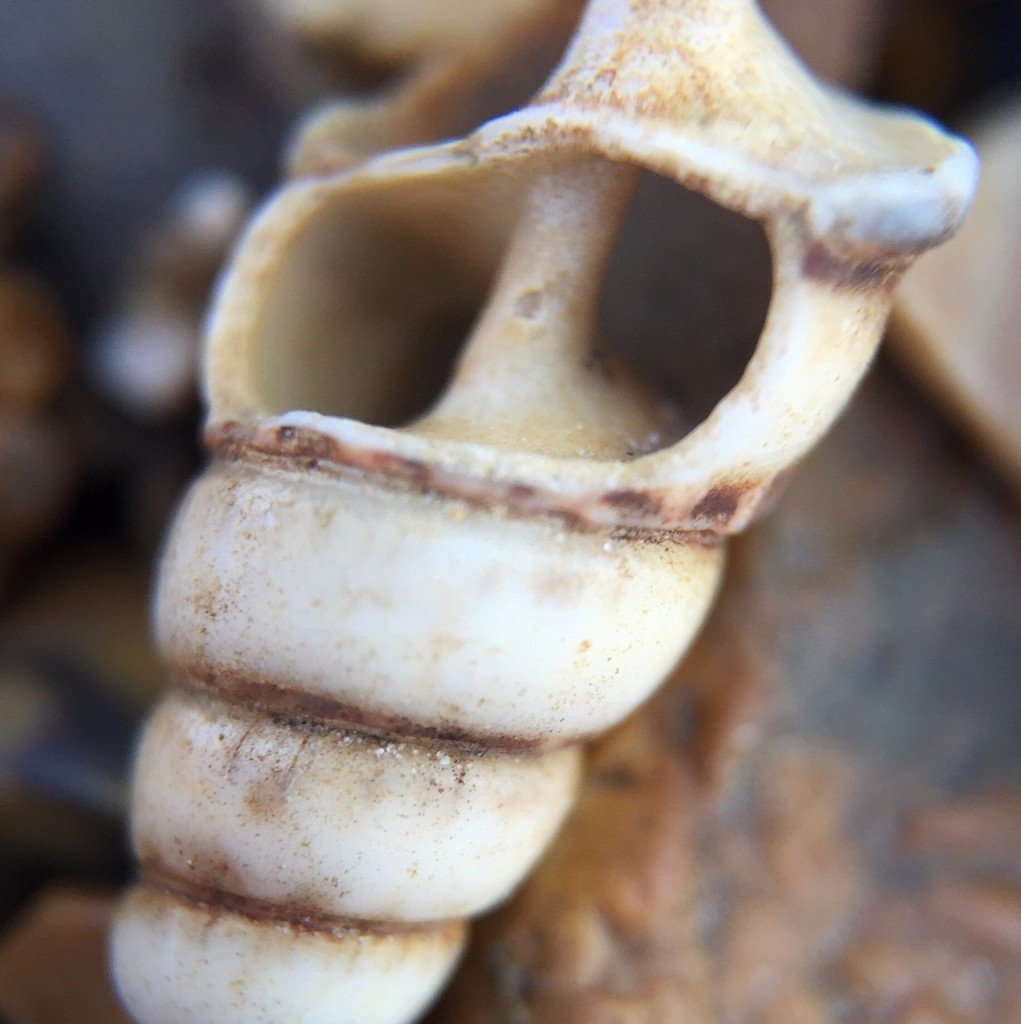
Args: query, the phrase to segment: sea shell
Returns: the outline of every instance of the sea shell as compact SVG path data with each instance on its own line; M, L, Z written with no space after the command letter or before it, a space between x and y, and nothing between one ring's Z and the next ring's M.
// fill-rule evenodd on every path
M593 1L561 65L531 104L451 143L384 154L343 172L291 182L268 203L241 242L215 302L206 349L207 439L214 461L185 498L167 545L156 600L157 638L175 688L156 711L139 749L132 832L144 879L126 898L113 937L114 974L124 1003L140 1022L410 1021L425 1007L457 960L468 917L504 898L537 859L572 802L582 741L618 721L650 694L685 650L710 606L723 563L722 540L765 509L778 481L833 421L873 356L897 277L916 254L954 231L975 187L972 150L916 116L876 111L814 83L748 0ZM676 420L623 369L592 353L594 304L617 225L643 166L763 223L773 249L774 295L761 341L742 379L698 428L676 440ZM429 341L468 314L489 247L507 247L496 281L448 384L423 416L401 389L406 366L430 363ZM416 248L440 218L448 224L444 247ZM493 230L464 233L458 227L486 215Z

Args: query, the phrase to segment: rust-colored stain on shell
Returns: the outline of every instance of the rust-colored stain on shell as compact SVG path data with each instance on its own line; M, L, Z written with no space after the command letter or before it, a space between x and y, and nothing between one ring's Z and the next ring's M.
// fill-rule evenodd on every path
M719 523L726 523L731 519L737 510L742 493L741 489L731 486L712 488L695 506L692 511L693 519L705 519Z
M892 289L909 264L909 259L903 256L884 260L857 262L839 258L831 254L822 243L815 243L805 256L803 271L806 278L828 283L842 289Z
M609 492L601 498L603 503L613 508L636 513L642 516L654 517L658 515L662 507L662 502L653 495L636 490L621 490Z

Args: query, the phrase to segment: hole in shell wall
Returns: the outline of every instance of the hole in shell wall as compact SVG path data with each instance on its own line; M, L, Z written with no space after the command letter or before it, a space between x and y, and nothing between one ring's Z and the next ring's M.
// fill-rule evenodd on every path
M253 354L254 385L264 413L307 410L384 426L400 426L424 412L442 391L452 372L453 365L488 290L506 236L514 203L505 196L477 195L472 187L415 183L400 190L384 190L382 194L340 194L310 218L287 247L266 285L266 297L258 323Z
M613 254L600 300L600 333L606 347L625 360L658 396L678 405L683 429L695 427L739 380L763 329L772 290L770 252L762 226L662 177L647 172L643 177Z
M505 253L527 175L516 179L471 174L341 190L324 203L291 238L264 286L254 349L254 382L262 411L271 414L307 410L384 426L405 425L430 408L443 391ZM738 380L762 330L771 292L771 265L762 227L672 182L651 174L644 176L613 253L600 299L598 347L622 361L654 396L678 407L680 414L661 435L665 445L699 422Z

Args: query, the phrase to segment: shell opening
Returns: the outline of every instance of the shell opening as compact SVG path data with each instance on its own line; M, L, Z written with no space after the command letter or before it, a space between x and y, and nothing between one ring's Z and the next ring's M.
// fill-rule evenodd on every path
M762 333L772 293L772 258L762 225L650 171L643 176L610 261L599 304L599 334L609 352L626 363L657 397L676 406L681 429L690 429L703 420L738 381Z
M457 225L461 217L448 218L446 225L436 207L445 190L426 187L394 195L340 193L314 210L286 242L280 261L261 283L260 308L253 314L249 369L252 401L260 415L276 415L299 409L384 426L397 426L423 413L447 381L458 351L485 296L494 269L493 242L486 234L505 235L497 225L472 232Z
M567 243L528 242L522 259L522 225L529 217L521 196L537 179L488 179L480 183L423 179L395 187L341 189L308 207L287 232L276 268L259 282L260 306L252 318L251 403L262 417L303 410L389 428L410 424L412 432L551 455L627 459L675 442L684 429L700 421L737 380L760 335L771 293L770 255L761 226L661 177L647 174L616 244L611 243L625 204L596 233L583 219L564 225ZM495 318L501 337L488 348L498 388L467 378L462 348L478 352L480 331L492 332ZM631 194L618 169L601 161L584 174L607 177L593 188ZM567 272L579 274L565 292L575 296L557 316L549 313L550 291ZM522 346L521 326L551 336L533 350ZM572 179L574 168L551 173ZM576 325L582 341L568 338Z

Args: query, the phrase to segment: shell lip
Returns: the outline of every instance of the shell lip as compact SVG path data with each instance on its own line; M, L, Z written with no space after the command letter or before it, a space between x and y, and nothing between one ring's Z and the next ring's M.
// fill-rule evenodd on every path
M406 185L437 180L448 184L538 172L594 156L659 172L766 226L774 251L773 300L764 333L746 375L702 424L674 446L617 460L557 457L463 440L445 440L302 410L266 415L254 383L239 387L218 371L238 366L218 357L255 325L248 308L270 265L265 255L247 253L211 327L208 391L212 410L207 438L211 447L369 473L430 493L527 514L551 514L590 528L682 532L711 537L739 531L766 505L777 477L801 457L845 402L847 387L830 386L861 374L879 339L893 283L915 254L953 234L968 208L976 183L978 162L971 147L917 114L873 108L817 83L766 28L752 26L736 51L727 33L757 16L748 0L734 0L717 10L724 32L699 32L700 16L688 0L669 0L659 10L662 26L637 47L625 48L631 20L645 16L636 4L622 14L610 1L597 0L584 23L603 43L574 47L533 104L490 121L463 139L380 154L354 167L291 183L266 212L265 238L256 227L245 250L288 245L322 197L345 191L351 198L377 188L384 197ZM841 361L823 342L836 331L854 355ZM757 442L738 452L727 438L735 426ZM791 381L805 394L799 406L783 390ZM695 53L685 33L706 42L705 52ZM276 236L268 228L274 209L283 225Z
M703 193L722 206L754 219L769 220L801 209L808 234L853 259L913 254L941 243L955 233L970 207L977 186L979 165L976 151L965 139L946 133L926 118L909 112L873 114L878 120L900 122L906 134L917 136L926 151L924 159L904 157L867 169L839 165L818 176L770 164L737 147L716 145L669 124L639 121L599 108L588 111L557 104L528 107L485 124L466 140L477 153L478 164L495 159L517 161L535 157L555 144L560 157L574 148L653 171Z
M570 526L599 530L636 531L650 540L665 535L703 546L714 546L724 535L742 530L771 499L783 474L735 475L732 482L707 481L703 473L692 469L687 479L676 471L668 486L643 484L628 468L641 463L641 458L631 463L545 456L535 453L500 450L481 444L423 437L346 418L296 410L280 415L247 421L210 420L205 433L207 448L229 457L244 458L253 454L277 458L302 469L353 471L403 484L418 492L458 500L477 507L500 508L519 515L556 517Z
M765 162L737 146L720 146L671 125L631 119L617 112L551 103L524 108L487 122L464 139L383 153L352 168L340 168L314 178L321 183L343 180L350 186L370 181L398 183L404 179L513 168L525 162L568 161L573 153L627 163L671 179L748 218L768 221L801 210L809 235L845 252L848 258L909 255L940 244L955 233L969 209L978 184L979 158L967 139L947 133L926 117L909 112L871 113L881 124L899 123L923 151L865 169L839 163L818 175Z
M884 303L911 250L953 230L966 208L977 170L974 153L964 141L950 140L950 156L932 169L839 177L823 188L811 189L794 174L748 162L723 168L725 158L704 143L692 142L680 171L675 147L673 168L657 165L654 148L635 125L630 143L618 130L619 125L590 123L591 132L558 137L569 128L537 107L491 121L466 139L379 155L354 168L285 186L275 203L302 202L301 196L346 191L356 194L368 186L400 187L406 182L482 170L499 172L531 160L569 160L579 151L665 171L745 214L756 212L793 240L775 255L773 304L781 304L807 281L817 280L823 289L851 287ZM680 532L709 537L741 531L769 501L776 473L789 467L790 458L773 465L733 462L707 466L685 458L671 460L669 475L642 472L662 464L663 449L617 461L559 457L503 449L479 443L428 438L343 417L296 409L272 416L246 403L232 386L208 391L212 409L206 440L216 450L249 448L263 454L322 462L402 479L420 490L527 514L551 514L590 528ZM217 347L230 337L213 319L210 342ZM725 196L739 172L745 175L743 188ZM907 197L914 205L899 217L898 202ZM755 211L738 196L757 195ZM268 223L274 214L272 202L261 218ZM934 133L919 117L911 120ZM256 277L264 270L256 260Z
M945 159L935 164L888 171L881 174L846 178L819 189L809 205L808 224L813 235L830 239L842 248L872 252L912 254L939 244L955 233L971 205L978 184L979 164L977 153L967 141L958 137L947 137L955 145Z

